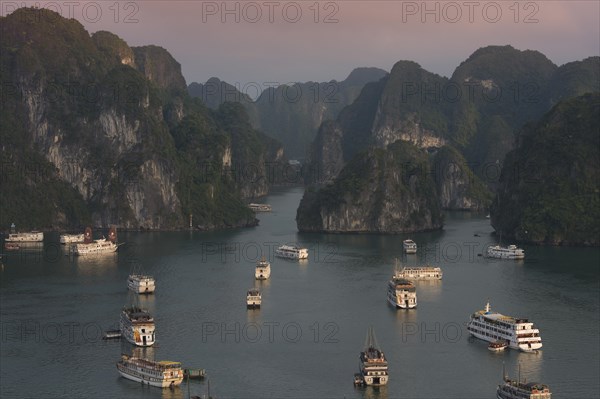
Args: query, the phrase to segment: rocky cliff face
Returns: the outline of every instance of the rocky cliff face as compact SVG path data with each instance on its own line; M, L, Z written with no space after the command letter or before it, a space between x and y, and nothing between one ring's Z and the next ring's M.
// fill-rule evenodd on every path
M449 146L444 146L436 152L431 161L432 172L436 185L437 193L442 209L455 210L483 211L489 208L492 199L492 195L481 180L472 172L463 156L455 149Z
M368 147L371 142L371 129L377 110L377 100L381 95L385 82L385 78L378 82L366 84L360 94L354 102L342 110L335 122L327 121L323 123L311 147L306 167L305 180L307 184L314 184L318 186L331 181L335 178L345 164L358 152Z
M150 45L151 46L133 47L133 51L135 56L135 63L139 71L143 73L146 78L158 86L159 88L171 90L176 90L182 93L186 91L187 86L181 72L181 65L170 55L168 51L163 48L158 46Z
M544 90L549 84L558 67L540 52L529 50L521 51L509 46L489 46L477 50L466 60L457 67L451 78L451 84L460 90L461 96L452 106L452 111L450 135L453 143L464 155L469 163L478 166L476 172L483 170L486 166L502 162L506 153L512 149L514 144L514 132L527 122L541 117L550 107L543 97ZM495 181L487 182L493 188L497 182L497 177Z
M558 104L537 123L528 125L520 132L516 149L507 155L500 180L500 186L491 210L491 222L496 231L506 237L523 242L553 245L600 245L600 228L597 222L600 217L600 153L600 93L596 92L565 101Z
M426 155L410 143L399 141L389 146L387 150L373 148L366 152L360 154L344 167L334 182L316 192L309 188L302 200L297 213L297 221L298 229L303 232L384 233L400 233L440 229L443 225L440 206L435 195L435 185L429 173L429 164Z
M365 86L353 104L343 109L340 113L334 126L328 122L321 127L311 148L309 159L311 168L322 171L321 181L328 181L334 178L344 164L350 160L357 153L370 146L383 148L399 140L411 142L422 149L437 148L445 145L448 127L445 107L435 95L427 94L427 90L432 90L443 85L448 80L423 70L417 63L402 60L394 66L389 76L375 83L370 83ZM339 149L340 145L343 151L340 158ZM313 179L308 183L316 183Z
M398 140L410 141L421 148L434 147L440 147L445 144L445 137L448 127L444 122L447 118L444 112L446 107L437 91L446 84L447 79L423 70L418 64L408 61L401 61L394 66L388 78L378 101L377 111L371 130L374 145L382 148Z
M244 205L243 198L265 195L272 182L264 178L267 163L285 162L280 144L251 129L244 111L226 108L215 111L207 110L202 104L189 98L179 65L166 50L153 46L131 49L123 40L108 32L98 32L91 37L77 21L64 19L49 10L21 9L0 20L1 78L11 86L4 99L1 113L3 165L15 171L3 186L3 223L13 220L23 227L76 227L90 223L98 226L117 225L122 228L172 229L187 226L188 214L193 213L197 222L208 228L255 225L254 214ZM18 174L19 164L35 163L32 169L42 171L35 179L23 178ZM243 178L237 178L222 171L233 166L253 171ZM27 24L26 13L36 13L37 24Z

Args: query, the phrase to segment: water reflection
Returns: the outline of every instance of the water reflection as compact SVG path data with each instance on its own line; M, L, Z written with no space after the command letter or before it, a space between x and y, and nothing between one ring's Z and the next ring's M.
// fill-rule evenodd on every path
M514 375L515 379L519 363L521 366L521 377L527 379L527 381L534 381L541 382L543 361L543 350L539 350L538 352L532 353L519 352L513 351L515 353L510 354L511 360L510 364L514 371L509 374ZM507 368L510 363L507 362Z
M256 309L257 308L253 308L251 309L247 309L247 322L250 323L255 323L260 324L262 319L261 317L261 313L260 308ZM247 329L251 329L256 330L253 326L243 326Z
M172 388L163 388L162 391L162 398L165 399L181 399L188 398L188 396L187 387L182 384L183 385ZM185 395L184 393L185 390Z
M395 324L399 327L406 324L410 323L411 324L415 324L418 320L418 308L409 309L405 309L395 308L389 303L387 305L390 310L390 312L394 313L395 320Z
M441 297L442 291L442 280L418 280L414 281L417 291L418 301L433 302L437 301Z
M268 279L264 279L256 280L255 278L255 282L254 286L260 290L261 290L261 294L262 293L270 287L271 283L271 279L270 278ZM273 273L272 271L271 274Z
M69 258L74 264L78 274L82 275L92 276L104 274L108 270L116 270L118 262L118 257L117 253L99 253L99 254L69 257Z
M358 388L357 389L361 393L361 397L365 399L388 399L388 389L387 385L384 386L369 386Z
M136 294L130 291L128 291L132 293L130 294L137 295L138 297L138 301L141 308L147 310L153 315L155 314L156 308L155 303L156 305L155 295L153 294Z
M42 250L44 247L44 243L42 242L17 242L16 244L21 250L36 251Z
M123 354L131 354L131 356L145 359L154 361L159 360L166 360L164 359L155 359L156 350L154 346L148 347L142 347L136 346L130 343L124 339L121 339L122 344L121 346L121 350Z

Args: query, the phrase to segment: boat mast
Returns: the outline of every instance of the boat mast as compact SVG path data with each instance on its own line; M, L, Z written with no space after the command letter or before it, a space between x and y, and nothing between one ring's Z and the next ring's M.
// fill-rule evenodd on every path
M189 378L189 370L186 374L187 380L188 395L188 399L191 399L190 387Z
M368 330L367 336L365 342L365 347L364 352L368 351L368 349L372 347L372 348L379 349L379 346L376 339L373 327L371 325Z

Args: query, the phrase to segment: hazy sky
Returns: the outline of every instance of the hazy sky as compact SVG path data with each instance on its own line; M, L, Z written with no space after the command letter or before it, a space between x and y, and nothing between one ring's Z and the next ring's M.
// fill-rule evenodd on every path
M39 6L60 11L63 16L72 16L84 24L88 31L108 30L119 35L132 46L155 44L166 48L181 64L187 82L203 82L214 76L233 83L266 85L270 82L315 81L341 80L354 68L360 66L374 66L389 70L397 60L414 60L426 69L448 77L457 65L481 46L509 44L519 49L538 49L555 63L560 64L600 54L600 1L433 1L214 1L124 1L117 3L112 0L91 2L79 1L38 2ZM6 15L18 5L35 3L2 1L2 15Z

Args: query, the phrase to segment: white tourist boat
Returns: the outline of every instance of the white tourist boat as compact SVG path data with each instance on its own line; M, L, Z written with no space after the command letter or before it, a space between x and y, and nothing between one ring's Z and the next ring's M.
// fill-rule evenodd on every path
M531 382L527 383L526 380L522 381L520 379L520 365L519 368L519 375L518 380L512 380L503 372L503 383L498 386L496 393L496 399L551 399L552 393L547 385L536 382Z
M410 281L404 278L399 277L398 273L395 273L392 277L388 284L387 297L390 304L397 308L407 309L411 309L417 306L416 286Z
M137 306L133 305L124 308L121 313L120 320L120 328L122 336L131 343L138 346L152 346L155 341L155 326L154 319L147 310L144 310Z
M417 251L417 245L413 240L409 239L403 241L403 249L406 254L415 254Z
M247 206L253 211L256 212L270 212L273 210L272 209L271 205L267 204L262 204L252 203Z
M133 292L140 294L149 294L154 293L155 289L155 281L153 277L148 275L140 274L131 274L128 278L128 289Z
M275 254L276 256L291 259L308 259L308 249L295 246L282 245L276 249Z
M255 278L258 280L264 280L269 278L270 276L271 271L270 264L263 256L262 258L257 264L255 268Z
M247 308L260 308L262 300L261 294L259 290L255 288L250 288L247 292L246 298Z
M491 258L506 259L524 259L525 255L524 250L519 248L515 245L510 245L507 247L503 247L499 245L489 246L486 252L486 256Z
M403 278L409 280L441 280L443 276L443 273L440 267L424 266L426 267L404 267L397 271L395 275L399 278ZM399 261L396 259L396 268L398 268Z
M123 355L121 359L116 365L119 372L122 377L138 382L161 388L165 388L177 386L182 383L184 376L184 372L180 363L171 361L155 361Z
M85 234L61 234L59 240L60 244L67 244L71 243L84 242L85 238Z
M536 351L542 347L542 341L538 330L533 323L524 318L515 318L491 311L489 301L483 310L478 311L472 314L467 329L472 336L488 342L493 342L501 340L507 341L509 348L517 349L526 352Z
M359 372L355 377L355 385L362 379L362 384L370 386L379 386L386 385L389 379L388 370L388 364L384 354L379 347L376 340L373 328L369 327L364 349L360 354Z
M31 231L32 232L13 233L9 233L5 240L7 242L42 242L44 237L43 232Z
M116 228L112 227L109 231L109 235L108 239L104 238L96 240L93 240L92 228L87 227L84 234L84 242L71 244L70 251L72 254L80 256L83 255L88 255L106 253L112 253L117 251L119 245L116 242L117 237L116 232Z

